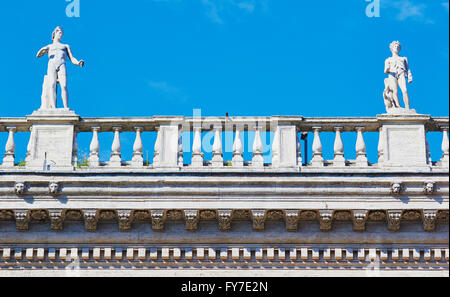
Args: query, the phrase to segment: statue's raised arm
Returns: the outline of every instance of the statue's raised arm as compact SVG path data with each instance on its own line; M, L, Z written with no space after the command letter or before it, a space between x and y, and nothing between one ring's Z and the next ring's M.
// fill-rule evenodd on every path
M67 56L73 64L83 67L85 63L83 59L79 61L73 56L70 46L65 44L61 44L61 40L63 35L63 30L61 27L57 27L52 34L53 43L40 49L37 54L37 58L41 57L47 53L49 58L47 74L44 78L41 109L56 109L56 87L59 82L61 89L61 95L64 108L68 109L67 73L66 68L66 61Z

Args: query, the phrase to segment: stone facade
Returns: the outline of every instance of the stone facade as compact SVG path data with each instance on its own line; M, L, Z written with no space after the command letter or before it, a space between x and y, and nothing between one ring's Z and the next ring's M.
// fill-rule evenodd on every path
M48 275L89 274L93 271L98 275L128 274L155 275L163 268L165 275L202 275L207 271L212 275L293 276L368 275L448 275L449 189L448 170L448 119L419 115L382 115L372 118L321 118L283 117L189 118L177 117L127 118L81 118L73 114L33 115L26 118L0 118L0 130L8 134L5 157L0 169L0 275L37 275L45 270ZM24 167L14 165L14 134L31 131L27 162ZM92 133L91 153L86 167L76 167L79 133ZM427 133L433 131L443 133L441 161L430 161ZM144 163L141 133L157 132L153 164ZM376 164L368 162L364 133L379 133L379 158ZM100 160L98 134L104 132L115 132L110 161ZM132 161L122 160L120 132L136 132ZM314 132L312 162L304 165L299 135L303 132ZM320 132L336 132L334 160L324 160ZM262 163L262 143L259 134L266 131L274 132L271 164ZM345 159L341 133L356 133L356 160ZM256 132L251 160L244 160L240 135L247 131ZM180 134L186 131L193 131L192 164L184 164L183 145ZM234 133L233 160L224 160L221 133L230 131ZM209 130L214 136L212 159L207 161L202 149L202 134ZM47 154L37 154L55 141L62 144L58 150L49 149ZM41 133L42 126L56 127L54 139L49 133Z

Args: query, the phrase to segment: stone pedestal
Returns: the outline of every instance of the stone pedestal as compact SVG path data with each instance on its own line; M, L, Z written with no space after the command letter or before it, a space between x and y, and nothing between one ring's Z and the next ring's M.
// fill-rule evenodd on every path
M274 138L272 162L274 168L298 167L297 139L297 128L293 125L278 125L275 132L276 134Z
M162 124L159 128L160 140L159 147L159 159L155 167L162 168L178 168L178 158L179 136L179 130L177 122L172 124Z
M30 136L29 155L26 166L27 169L42 170L73 170L76 164L73 164L74 144L74 126L79 120L79 116L73 111L69 109L41 109L26 117L28 121L32 123L32 132Z
M430 116L412 113L390 114L377 115L377 119L381 122L382 130L380 137L380 141L382 141L383 151L383 167L419 167L428 168L430 164L428 158L425 123L430 120Z

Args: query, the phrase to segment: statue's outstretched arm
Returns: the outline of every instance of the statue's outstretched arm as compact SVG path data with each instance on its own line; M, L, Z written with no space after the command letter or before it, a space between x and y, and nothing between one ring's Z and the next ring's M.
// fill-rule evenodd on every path
M82 60L78 61L73 55L69 45L67 45L67 50L69 58L74 65L77 65L83 67L84 65L84 60Z
M37 58L39 58L46 54L46 52L47 54L49 50L49 46L48 45L44 47L39 50L37 54Z

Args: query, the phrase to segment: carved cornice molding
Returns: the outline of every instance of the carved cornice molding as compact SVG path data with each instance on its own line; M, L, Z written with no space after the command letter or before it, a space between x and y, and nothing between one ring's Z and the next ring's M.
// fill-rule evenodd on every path
M249 210L239 209L223 209L213 210L183 209L185 210L169 209L136 210L128 209L111 210L97 209L84 209L80 210L72 209L26 209L0 210L0 221L15 220L18 231L27 231L29 224L34 222L49 223L52 231L63 231L64 221L77 221L84 220L86 232L96 232L99 221L117 221L119 231L124 232L131 230L133 222L150 223L153 231L164 231L165 221L184 221L187 231L198 231L198 225L201 220L209 221L213 220L217 221L219 230L224 232L232 231L232 222L252 221L254 231L264 231L266 221L279 222L284 222L286 230L290 232L295 232L299 230L299 226L306 224L311 221L319 221L320 231L327 232L332 230L333 222L352 222L354 232L365 232L367 222L374 222L387 223L388 230L394 232L400 230L402 221L417 222L422 222L425 231L430 232L434 231L438 222L449 223L449 211L432 209L418 210L303 210L295 209L277 210L253 209Z

